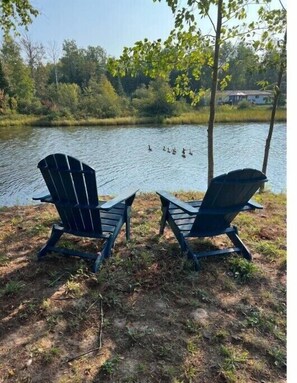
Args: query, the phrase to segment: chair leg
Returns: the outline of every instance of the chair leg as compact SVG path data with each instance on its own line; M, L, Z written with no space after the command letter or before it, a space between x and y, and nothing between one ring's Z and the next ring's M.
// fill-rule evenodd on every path
M130 240L130 225L131 211L131 207L135 197L135 194L127 200L126 203L125 219L126 225L126 239L127 241Z
M191 249L190 249L188 245L187 246L187 253L186 251L187 258L193 262L195 271L199 271L201 268L199 260L196 254L193 253Z
M182 253L187 252L189 251L189 247L184 237L181 233L178 227L175 223L173 219L172 220L170 215L168 221L168 222L181 248L181 251Z
M115 241L117 235L116 235L113 233L106 241L102 250L101 254L102 260L108 258L110 256L113 245Z
M130 225L131 211L131 207L129 206L127 207L126 216L126 240L129 241L130 239Z
M159 235L163 235L164 234L164 230L166 225L166 222L168 214L168 206L162 206L162 215L160 223L160 226Z
M239 237L237 228L234 225L234 231L232 232L227 233L227 234L229 238L235 246L241 249L241 252L244 258L250 261L252 258L250 251L248 249Z
M41 249L38 254L38 260L45 256L48 251L49 247L53 247L58 241L62 235L64 230L58 229L54 226L53 225L52 231L50 237L47 242Z
M104 259L104 256L103 258L102 253L99 253L97 258L94 263L92 269L93 272L95 273L99 270Z

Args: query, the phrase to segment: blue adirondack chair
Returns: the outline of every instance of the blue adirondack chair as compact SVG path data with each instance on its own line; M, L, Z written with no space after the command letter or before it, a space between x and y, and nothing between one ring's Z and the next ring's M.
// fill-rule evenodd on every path
M110 254L113 246L122 226L126 223L126 239L130 239L130 217L131 207L137 191L126 192L113 199L106 202L98 200L98 193L96 183L95 170L89 166L70 156L58 153L52 154L41 160L38 165L48 189L49 194L42 196L36 196L32 199L54 204L59 214L62 223L53 225L52 231L50 237L47 242L38 253L38 259L42 258L49 252L55 252L67 256L76 256L93 261L93 271L96 272L99 268L103 260L107 258ZM81 252L70 249L55 246L63 233L68 233L76 236L103 239L103 247L101 252L96 254Z
M164 234L164 229L167 221L180 245L182 252L187 254L188 258L194 261L196 271L199 269L199 262L200 258L211 256L225 255L236 252L248 260L252 259L251 253L239 237L237 227L230 225L239 212L264 208L254 201L250 200L260 187L267 179L263 173L257 170L247 169L236 170L213 178L204 196L203 200L184 202L168 193L163 191L156 192L160 196L162 207L162 215L160 227L160 235ZM192 250L187 239L193 237L211 237L226 234L230 239L235 247L195 253Z

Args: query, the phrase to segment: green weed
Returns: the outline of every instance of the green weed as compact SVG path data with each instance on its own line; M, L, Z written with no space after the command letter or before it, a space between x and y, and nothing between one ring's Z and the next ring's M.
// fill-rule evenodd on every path
M254 278L258 275L260 271L258 267L253 263L243 258L239 257L235 257L229 259L230 270L232 273L235 279L236 279L240 282L244 283Z
M119 362L120 361L118 357L114 357L106 361L105 362L101 367L101 370L104 374L111 375L115 372L118 366Z
M261 241L256 247L256 251L257 251L265 256L271 261L280 261L285 267L286 257L286 251L280 244L269 241Z
M11 280L6 284L4 288L0 290L0 297L6 295L15 295L19 293L25 286L25 283L20 281L15 281Z
M236 372L238 368L242 369L242 365L246 362L248 357L248 353L243 351L239 352L240 351L236 351L229 347L222 345L220 348L220 353L223 357L223 361L221 364L220 374L225 377L226 381L230 383L236 382L237 380Z
M70 280L71 281L67 281L65 287L65 292L66 294L72 296L70 297L78 298L82 296L83 294L83 290L81 284L78 282Z
M199 348L197 344L194 340L190 340L189 342L188 340L187 346L187 350L190 354L194 354L198 352Z
M244 323L245 325L249 327L256 328L260 331L264 333L269 333L273 335L277 338L283 338L284 335L282 331L280 331L278 325L278 319L270 314L267 314L261 310L255 307L256 308L251 308L245 312L245 316L246 316ZM279 323L281 326L282 324L283 323Z
M0 264L1 266L5 266L9 260L9 258L4 254L0 253Z
M192 320L187 320L185 323L185 330L190 334L200 334L201 329L201 325L198 323Z
M192 382L195 377L196 376L198 371L197 372L197 367L196 367L192 364L188 365L185 369L185 375L190 383L191 382Z
M49 349L44 351L42 357L44 361L44 362L48 363L52 363L54 360L55 359L59 357L61 353L61 350L57 347L52 347Z
M39 224L34 225L36 226L31 227L28 233L30 235L40 235L44 233L47 233L48 231L48 227L44 225L39 223Z
M286 355L284 351L282 349L273 347L275 348L273 348L268 350L268 354L272 357L274 361L274 365L282 369L282 368L286 368L287 363L286 360Z

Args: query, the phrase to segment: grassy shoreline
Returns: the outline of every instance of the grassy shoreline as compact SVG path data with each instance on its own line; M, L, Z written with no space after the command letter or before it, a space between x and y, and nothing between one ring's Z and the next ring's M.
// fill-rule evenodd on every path
M93 118L81 119L62 119L50 120L45 116L12 115L8 117L2 116L0 119L0 127L15 126L40 126L44 127L67 126L114 126L121 125L162 124L166 125L185 124L207 124L209 115L208 109L204 108L196 112L185 113L179 116L160 118L162 117L137 117L133 116L102 119ZM221 123L262 122L269 122L270 118L271 110L267 108L253 108L241 110L221 107L216 111L216 122ZM286 109L278 109L276 115L276 122L286 122Z
M52 224L58 219L54 207L47 205L1 207L0 236L0 306L0 366L2 382L41 381L60 383L87 382L119 382L124 383L141 382L158 383L223 382L227 383L267 381L277 383L286 382L286 195L266 192L255 196L255 200L264 206L263 211L242 213L234 220L241 237L253 254L253 263L248 263L238 256L202 260L200 273L192 271L191 265L180 255L179 247L169 228L161 238L158 233L161 214L159 198L155 194L145 193L137 195L132 210L131 241L126 243L123 230L119 236L112 255L96 275L90 272L88 266L80 260L52 255L42 262L36 262L36 254L48 237ZM95 251L98 247L96 241L65 236L64 245L76 245L84 251ZM225 245L226 238L220 236L217 241L194 241L197 249ZM200 198L203 194L179 192L177 196L185 200Z

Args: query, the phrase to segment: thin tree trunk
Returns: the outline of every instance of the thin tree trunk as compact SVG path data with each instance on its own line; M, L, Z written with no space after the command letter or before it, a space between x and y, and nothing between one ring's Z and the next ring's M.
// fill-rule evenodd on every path
M211 93L210 100L210 112L208 124L208 186L214 175L214 165L213 142L213 135L215 118L216 100L217 85L218 79L219 57L220 44L222 21L222 10L223 0L219 0L217 8L217 21L216 30L215 47L213 68L212 75Z
M57 66L55 62L54 64L54 68L55 78L55 82L57 88L58 86L58 75Z
M262 167L262 171L265 175L267 171L269 154L271 141L274 128L275 116L279 97L281 93L280 89L283 75L285 70L286 62L286 48L287 32L285 32L283 49L282 50L281 56L281 60L276 87L274 95L272 111L271 113L270 124L265 146L264 157ZM264 191L264 184L260 189L259 191L262 192Z

